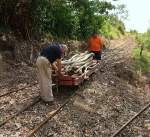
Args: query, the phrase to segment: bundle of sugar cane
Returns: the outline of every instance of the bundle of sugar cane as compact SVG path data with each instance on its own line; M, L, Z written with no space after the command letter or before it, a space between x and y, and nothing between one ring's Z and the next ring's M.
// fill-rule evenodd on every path
M93 65L94 61L93 63L93 58L94 54L93 53L83 52L85 53L77 54L76 54L73 56L68 60L66 60L62 61L62 63L64 66L64 71L67 73L76 74L80 74L85 73L82 71L87 71L87 68L92 65Z

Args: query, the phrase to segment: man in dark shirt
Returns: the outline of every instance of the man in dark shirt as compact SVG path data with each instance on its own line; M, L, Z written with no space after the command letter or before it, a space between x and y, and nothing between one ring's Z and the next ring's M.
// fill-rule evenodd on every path
M62 75L61 70L61 58L67 50L67 46L62 44L49 44L48 46L43 48L41 52L39 57L37 59L36 63L38 70L38 77L40 88L40 95L42 99L46 102L50 102L54 100L52 90L52 81L51 77L52 69L53 68L58 75L59 76L61 76Z

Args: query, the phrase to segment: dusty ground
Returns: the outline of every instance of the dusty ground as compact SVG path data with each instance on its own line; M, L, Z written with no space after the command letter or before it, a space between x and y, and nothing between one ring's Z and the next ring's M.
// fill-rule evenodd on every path
M21 114L16 118L12 120L0 128L0 137L25 137L30 130L34 128L37 124L45 118L45 114L49 111L55 110L66 99L75 91L78 93L65 108L44 126L36 135L38 137L109 137L126 122L141 109L146 104L150 101L150 85L148 77L143 77L139 81L133 72L132 67L131 52L134 45L134 41L130 38L125 39L112 41L111 48L104 53L103 61L101 63L99 72L90 79L90 81L87 81L77 89L71 89L65 88L58 92L60 93L55 93L56 103L55 105L49 105L42 102L41 101L35 105L31 108ZM29 83L32 83L36 81L35 71L36 70L23 64L18 66L10 66L5 64L2 69L3 70L0 76L0 84L2 85L9 84L2 88L0 94L8 92L12 84L16 87L22 87ZM34 97L37 98L39 89L38 86L33 86L17 93L14 93L6 97L0 98L0 122L4 120L7 117L17 112L25 105L31 102ZM150 108L135 120L126 128L121 132L120 137L150 137Z

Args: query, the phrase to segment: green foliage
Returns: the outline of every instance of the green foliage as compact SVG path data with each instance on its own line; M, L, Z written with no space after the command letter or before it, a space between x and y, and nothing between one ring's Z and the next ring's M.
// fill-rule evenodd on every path
M123 22L119 20L116 16L111 16L111 18L104 21L102 26L100 30L100 33L106 37L111 38L116 38L122 35L124 35L125 31L125 28Z
M141 70L143 72L150 72L150 29L148 29L146 33L142 34L140 34L136 33L136 40L139 47L136 48L133 52L133 57L135 60L135 66L136 70ZM144 46L142 47L144 48L142 56L140 56L140 50L141 50L140 46Z
M140 54L140 48L135 48L133 51L133 58L135 61L135 62L134 66L136 71L146 72L150 72L150 52L149 52L146 50L143 51L143 55L141 57Z
M148 29L146 33L142 34L137 34L136 36L136 40L138 44L138 45L142 45L146 48L150 50L150 29Z
M137 30L130 30L130 33L133 34L138 34Z
M145 35L145 44L146 48L150 51L150 29L148 29L146 34Z
M124 33L124 24L115 17L109 15L109 11L117 8L109 2L96 0L39 0L29 0L27 1L23 0L17 1L19 0L0 0L0 26L8 26L14 31L18 34L20 34L25 38L33 37L40 38L44 33L49 33L55 37L69 38L74 39L81 39L86 38L94 31L98 31L102 32L106 35L112 35L113 38L119 35L118 33ZM111 21L116 22L114 25ZM120 10L121 12L121 7Z

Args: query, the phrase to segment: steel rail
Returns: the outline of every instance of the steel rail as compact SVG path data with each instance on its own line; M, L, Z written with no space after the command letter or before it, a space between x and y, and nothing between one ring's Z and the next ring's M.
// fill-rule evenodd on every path
M32 84L18 89L14 90L11 90L14 88L8 89L13 91L11 91L6 93L5 93L1 95L0 94L0 98L11 94L11 93L15 93L25 89L28 88L29 88L39 83L36 82Z
M44 119L46 120L44 120L38 124L35 128L31 130L29 134L28 133L27 137L31 137L36 136L34 134L43 126L56 115L70 102L73 97L77 95L76 92L68 98L62 105L55 110L51 111L46 114L47 116L48 117Z
M38 95L36 98L35 96L32 103L27 105L25 103L25 107L16 113L10 116L0 123L0 127L1 127L11 120L17 116L21 113L25 111L29 108L33 106L40 101L40 99Z
M123 129L124 130L129 124L132 124L130 123L134 120L146 110L150 107L150 103L147 104L147 105L136 114L128 121L119 129L110 137L115 137L119 135Z

